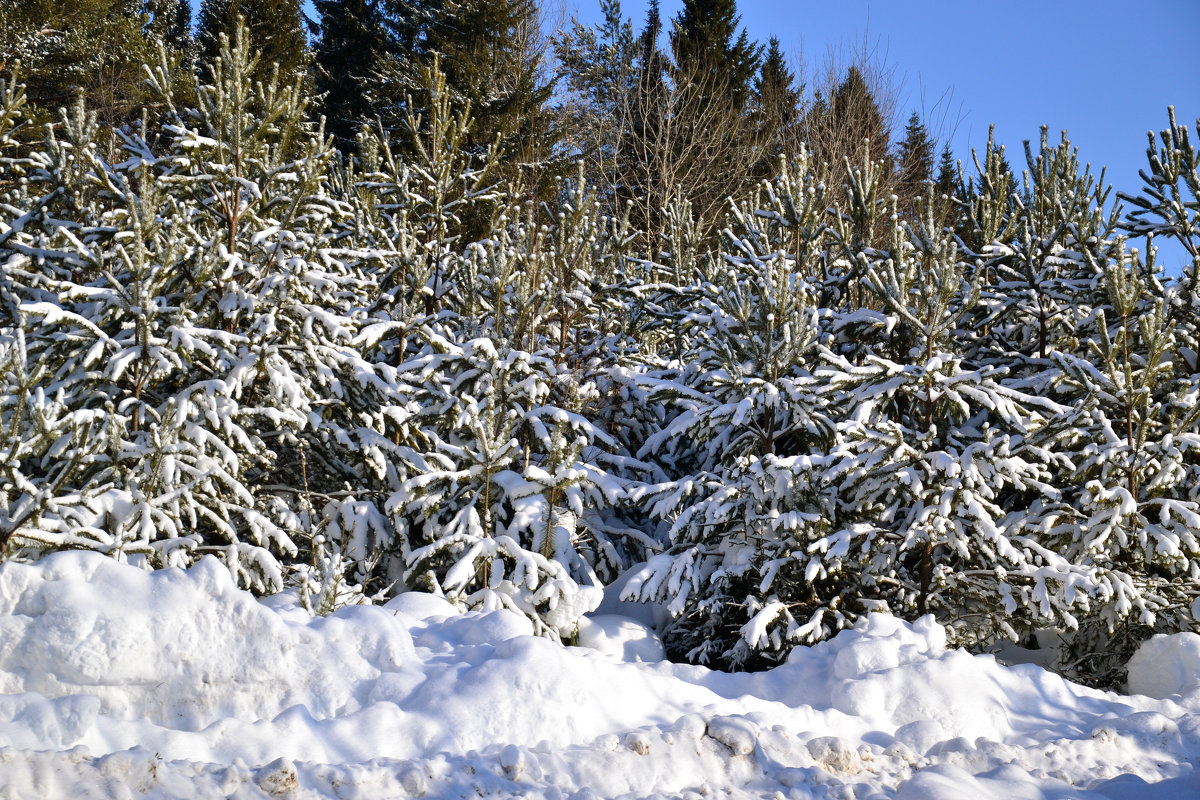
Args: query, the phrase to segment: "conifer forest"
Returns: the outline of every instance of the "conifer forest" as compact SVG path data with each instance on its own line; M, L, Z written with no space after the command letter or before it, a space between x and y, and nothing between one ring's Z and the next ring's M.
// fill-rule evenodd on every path
M617 0L601 0L602 23L548 25L534 0L313 0L203 0L194 19L187 0L0 0L0 544L3 561L30 562L59 550L92 550L149 569L190 566L211 554L257 596L293 589L315 614L419 590L466 609L510 609L526 617L537 635L570 645L607 586L621 577L623 599L656 605L669 658L729 671L765 670L881 611L910 622L931 614L968 651L1056 630L1062 642L1054 670L1088 686L1120 685L1130 655L1151 635L1200 629L1200 126L1164 108L1147 145L1142 185L1115 186L1053 127L1007 149L990 138L968 153L952 153L918 114L897 116L868 65L850 65L825 81L797 71L778 40L752 42L732 0L686 0L675 18L626 19ZM1163 241L1187 254L1182 269L1163 267L1154 254Z

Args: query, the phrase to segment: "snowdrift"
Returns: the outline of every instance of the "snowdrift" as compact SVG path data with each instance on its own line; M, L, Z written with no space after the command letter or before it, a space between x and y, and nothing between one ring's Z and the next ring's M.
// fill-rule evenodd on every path
M598 620L592 637L609 643L603 649L565 648L530 635L530 621L508 611L462 614L430 595L405 594L383 607L354 607L313 619L283 594L261 602L235 587L226 568L210 557L191 569L150 572L83 552L55 554L36 564L0 565L0 798L401 797L605 797L1192 798L1200 796L1200 679L1179 675L1196 643L1186 637L1162 637L1136 674L1142 685L1182 691L1162 699L1089 691L1032 665L1005 668L990 657L946 649L944 631L929 618L910 625L880 614L766 673L730 675L689 666L621 660L656 652L637 625Z

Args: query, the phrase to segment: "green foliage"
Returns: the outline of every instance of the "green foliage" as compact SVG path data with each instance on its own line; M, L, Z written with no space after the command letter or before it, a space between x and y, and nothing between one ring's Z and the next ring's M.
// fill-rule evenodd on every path
M723 96L736 108L742 108L750 93L751 85L761 61L761 46L752 44L745 30L736 31L740 18L737 13L735 0L684 0L683 6L674 20L670 36L677 80L706 85L706 97L713 101Z
M213 65L222 50L222 35L232 39L241 25L245 25L249 52L260 54L250 77L250 81L267 80L277 64L280 78L284 83L290 83L299 76L306 77L310 57L305 30L305 20L299 0L202 0L197 18L196 38L202 64Z
M147 26L142 0L83 0L67 3L50 0L1 0L0 5L0 70L9 70L20 61L30 105L29 114L38 122L55 119L58 107L72 104L78 95L86 96L89 106L105 126L114 126L136 119L149 98L143 84L142 64L154 61L157 44L166 41L157 27Z
M385 25L384 13L379 0L315 0L314 7L319 16L319 31L313 53L316 92L322 96L321 109L326 121L326 128L344 152L352 152L357 133L364 124L370 124L375 118L375 105L381 101L376 92L377 75L393 46Z

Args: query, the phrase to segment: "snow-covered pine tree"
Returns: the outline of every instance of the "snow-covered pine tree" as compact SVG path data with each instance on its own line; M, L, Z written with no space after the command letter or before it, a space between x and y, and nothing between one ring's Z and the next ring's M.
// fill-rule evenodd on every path
M427 351L400 368L419 413L418 423L430 442L427 451L410 451L402 467L404 480L386 503L403 551L403 582L409 586L441 594L465 608L510 608L530 617L539 633L558 638L573 637L580 617L599 603L599 588L590 564L580 555L579 539L587 534L581 522L589 510L615 503L620 487L603 470L582 460L584 450L608 438L581 416L547 404L558 370L549 352L531 354L484 337L460 343L433 334Z
M1193 144L1187 127L1177 123L1173 106L1168 110L1169 127L1158 134L1163 146L1157 149L1152 133L1147 153L1149 170L1141 173L1145 185L1139 195L1120 194L1121 199L1135 206L1123 221L1123 227L1133 235L1147 237L1145 252L1150 253L1153 246L1152 237L1171 240L1181 246L1189 260L1183 267L1181 279L1170 288L1166 304L1167 313L1176 323L1178 369L1185 374L1200 374L1200 291L1200 120L1196 121L1197 143Z
M854 577L838 568L836 552L824 563L813 547L836 517L830 496L823 494L821 476L834 425L814 374L819 326L812 285L803 276L821 273L824 192L804 154L732 211L721 255L724 267L688 314L689 345L678 361L638 379L648 390L650 402L665 403L675 410L665 426L647 439L639 456L658 465L670 479L634 490L646 513L669 524L669 550L651 560L629 583L625 594L633 599L664 601L675 619L665 632L668 649L677 657L734 669L779 661L794 645L822 639L848 622L843 603L855 595Z
M1022 374L1037 373L1044 381L1031 389L1043 393L1049 388L1045 381L1054 371L1046 361L1053 350L1078 351L1080 327L1090 316L1102 291L1102 266L1107 260L1119 212L1115 206L1105 210L1110 190L1081 160L1064 133L1058 146L1050 147L1044 126L1036 155L1026 141L1026 168L1023 191L1012 190L1013 222L994 243L983 265L984 292L988 300L975 324L984 333L982 345L990 351L978 355Z
M402 578L407 585L442 593L464 607L510 607L530 616L539 632L564 639L573 636L580 616L599 602L596 570L609 579L627 563L629 547L638 549L638 534L610 513L622 493L622 482L609 473L618 463L608 455L615 443L585 417L600 400L594 380L605 366L597 351L608 300L603 299L626 237L623 226L600 217L595 194L583 183L563 182L551 226L538 226L514 207L501 216L489 239L468 244L446 296L455 303L417 327L421 349L398 368L425 445L413 448L403 460L404 480L387 503L403 548Z
M933 612L960 642L973 643L1000 636L1017 639L1019 627L1064 619L1092 586L1092 575L1040 543L1026 524L1027 511L1057 496L1049 482L1056 455L1030 443L1029 436L1062 410L1055 404L1006 385L1004 371L992 365L965 362L959 340L968 335L963 321L978 298L980 279L970 280L956 246L940 225L929 194L916 225L894 218L890 251L867 263L866 277L889 319L886 338L858 365L844 358L831 360L830 388L839 394L832 402L849 411L839 424L840 440L824 476L839 505L838 521L821 547L851 554L858 564L862 596L880 601L895 614L910 617Z
M1157 147L1153 133L1149 134L1147 153L1150 170L1141 172L1144 183L1141 193L1136 195L1121 193L1121 199L1135 206L1124 221L1124 226L1131 234L1165 236L1174 239L1188 255L1190 262L1184 269L1183 282L1188 300L1193 301L1200 290L1200 148L1200 142L1191 143L1188 126L1177 123L1174 107L1168 107L1169 127L1158 134L1163 146ZM1200 118L1196 122L1196 138L1200 141ZM1187 302L1181 302L1173 304L1185 309Z
M1071 538L1060 542L1059 549L1075 563L1094 565L1104 574L1101 589L1080 629L1064 652L1063 668L1072 674L1111 685L1140 641L1155 631L1195 630L1200 609L1200 534L1200 404L1200 378L1181 361L1175 322L1166 308L1170 292L1165 290L1151 255L1144 262L1120 240L1103 276L1108 305L1096 313L1095 335L1088 341L1091 359L1060 354L1056 358L1064 373L1064 390L1073 392L1078 414L1068 441L1074 469L1060 481L1067 488Z
M315 514L312 497L357 475L346 452L360 453L355 396L389 387L350 345L358 323L352 316L368 302L371 283L326 250L330 226L344 209L324 192L330 155L322 137L305 123L305 100L295 86L249 82L254 62L240 34L213 69L213 83L200 87L198 109L178 107L166 65L152 75L168 120L164 134L148 138L166 143L166 152L156 152L142 133L124 136L125 161L110 165L95 152L94 124L81 108L63 117L62 136L50 131L45 148L31 158L28 199L18 228L3 244L24 328L27 358L51 367L40 390L76 414L88 411L105 436L79 459L60 445L53 457L85 463L73 483L55 489L92 510L90 529L98 550L146 558L151 565L182 564L207 551L220 554L243 583L264 590L280 588L285 575L280 559L296 553L296 535L312 536L329 523ZM305 465L306 447L322 456Z

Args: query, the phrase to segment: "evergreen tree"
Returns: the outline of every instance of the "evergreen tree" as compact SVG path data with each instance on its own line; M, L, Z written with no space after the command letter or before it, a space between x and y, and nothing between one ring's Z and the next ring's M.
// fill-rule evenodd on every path
M315 85L317 93L322 96L321 110L325 117L327 131L335 136L338 145L344 152L352 149L358 129L374 117L374 106L379 100L379 74L393 46L393 40L386 29L384 11L379 0L315 0L314 6L319 15L319 32L314 49Z
M740 33L736 30L740 21L735 0L684 0L683 7L674 19L670 37L678 80L706 86L704 97L711 101L721 96L738 109L743 108L761 59L762 46L752 44L744 28Z
M543 54L537 45L539 33L537 7L532 0L407 0L389 3L388 21L396 41L381 91L385 98L406 98L410 88L416 86L436 53L451 96L452 108L457 113L469 112L474 121L465 145L477 157L497 143L505 158L500 170L514 187L522 187L532 199L544 197L553 177L550 117L546 105L553 87L543 76ZM382 107L388 127L402 125L407 111L402 106Z
M637 52L636 42L631 21L622 17L619 0L601 0L603 22L594 29L574 21L571 30L556 38L554 43L555 55L561 67L569 100L560 111L560 138L572 154L581 157L591 184L599 189L604 210L612 216L620 216L618 196L621 191L629 153L626 145L629 137L628 116L631 100L638 85L635 63Z
M831 565L828 581L812 581L809 552L836 520L820 479L834 424L813 371L819 359L819 333L814 291L803 276L817 272L823 234L824 191L804 155L732 212L731 229L722 251L724 265L696 295L685 316L696 328L681 359L642 382L650 389L649 402L665 402L675 413L645 441L638 457L659 465L669 479L635 491L651 515L670 523L668 551L652 560L626 585L628 597L663 600L675 619L665 632L671 656L726 668L743 669L777 661L796 643L816 641L852 622L854 583Z
M802 91L795 83L795 77L785 61L778 38L772 37L769 42L764 60L754 83L752 99L752 111L755 128L755 146L761 155L760 165L756 171L765 178L774 170L776 158L781 154L792 154L788 151L795 148L798 134L799 108Z
M824 165L834 175L841 173L844 160L857 165L866 161L881 164L890 184L893 171L893 161L890 152L890 129L875 91L858 65L851 65L841 80L832 88L828 95L818 92L802 121L803 136L818 164Z
M943 148L939 157L936 177L934 181L935 193L938 197L954 198L957 194L958 188L958 169L951 147L948 142Z
M910 117L905 129L904 137L897 145L896 161L898 194L904 207L910 207L915 199L925 195L925 183L933 178L934 156L934 143L919 115L914 111Z
M155 50L161 32L152 27L146 30L143 0L82 0L66 3L49 0L0 0L0 69L10 69L16 60L22 63L22 79L27 87L30 114L43 122L54 118L59 108L71 105L77 95L83 94L103 125L110 128L135 119L147 97L141 65L157 60Z
M163 43L170 52L192 55L194 43L191 31L192 11L190 0L146 0L145 9L150 18L148 27L154 38Z
M832 119L831 124L845 130L858 132L860 142L865 139L869 142L869 160L890 166L892 162L890 154L890 132L879 105L860 70L852 65L831 100L829 113Z
M285 83L299 76L306 76L310 57L307 44L306 23L299 0L202 0L197 19L196 39L202 63L212 64L221 51L220 34L232 37L237 28L239 18L243 20L249 34L250 47L261 55L255 78L264 81L276 63Z

